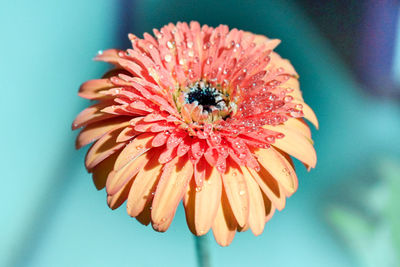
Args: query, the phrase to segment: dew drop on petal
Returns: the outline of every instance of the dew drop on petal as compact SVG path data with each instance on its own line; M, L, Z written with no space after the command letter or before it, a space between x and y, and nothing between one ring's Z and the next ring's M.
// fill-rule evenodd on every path
M293 97L291 96L285 96L284 99L285 102L289 102L293 100Z
M169 54L167 54L167 56L166 54L164 58L166 62L170 62L172 60L172 56Z
M302 109L303 107L303 105L302 104L298 104L294 107L297 109Z

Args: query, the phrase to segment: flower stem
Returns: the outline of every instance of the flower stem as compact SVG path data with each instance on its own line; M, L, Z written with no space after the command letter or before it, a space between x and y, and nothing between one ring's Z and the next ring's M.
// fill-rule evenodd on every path
M211 267L210 260L209 252L208 247L208 241L206 236L194 236L195 240L195 247L197 258L198 263L198 267Z

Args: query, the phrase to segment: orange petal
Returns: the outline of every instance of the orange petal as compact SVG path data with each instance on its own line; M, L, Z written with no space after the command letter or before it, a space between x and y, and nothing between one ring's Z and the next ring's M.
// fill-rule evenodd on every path
M98 53L94 59L98 61L102 61L113 64L114 65L119 66L121 65L117 62L120 58L118 54L118 53L122 51L123 50L113 49L107 49L109 50L102 51Z
M305 164L313 168L315 167L317 160L316 152L312 144L312 140L292 130L284 125L272 126L267 125L263 128L283 133L285 137L281 139L276 139L272 145L280 149L294 157L298 159Z
M107 97L99 91L107 90L111 88L116 87L109 79L93 79L95 80L90 80L82 84L79 90L79 91L78 95L83 98L90 99L96 99L103 98Z
M159 164L157 159L157 155L154 155L153 157L146 165L138 174L135 179L132 185L129 195L127 203L127 211L130 216L134 217L139 215L143 210L145 206L149 199L153 197L153 193L155 192L158 180L161 173L161 169L163 165Z
M193 166L186 156L185 157L175 158L165 165L164 169L157 187L153 202L151 216L152 218L153 228L157 231L163 232L167 230L175 214L178 205L186 191L189 182L193 174Z
M222 174L222 178L226 194L230 204L233 212L237 220L239 226L243 226L247 223L248 219L249 209L249 198L246 183L243 177L243 175L239 168L233 161L228 161L226 173Z
M278 181L288 192L292 194L297 190L298 184L297 176L292 166L286 159L286 158L276 151L273 147L266 149L260 149L254 152L258 157L258 162Z
M145 153L152 147L151 145L151 141L155 134L151 133L145 133L139 135L128 144L122 151L116 161L114 166L114 170L119 170L129 162L133 160L141 155Z
M117 193L122 187L134 178L137 174L147 163L152 157L154 153L152 150L148 152L143 154L139 156L135 159L131 161L123 167L118 170L113 170L109 175L107 179L106 188L108 194L113 195Z
M117 138L116 142L125 142L130 140L135 137L138 133L131 127L125 127L127 128L123 129Z
M185 211L186 219L189 230L195 235L198 235L195 225L195 205L196 187L195 180L191 179L184 195L183 200L183 204Z
M151 208L152 202L150 199L146 204L141 213L139 214L135 217L141 224L146 225L146 226L150 224L151 220Z
M275 67L273 68L278 68L282 67L283 68L285 73L288 73L293 76L298 77L298 75L290 61L286 59L283 59L280 55L275 52L273 52L270 54L271 60L270 65L272 65Z
M93 168L92 172L93 172L92 178L95 185L98 190L100 190L104 188L105 187L107 178L109 174L113 169L113 168L115 161L119 154L117 151L116 153L115 153L104 160Z
M75 119L72 125L72 129L74 130L87 125L91 123L103 120L117 116L115 115L102 112L101 110L108 106L112 105L112 103L108 101L106 102L101 102L93 105L81 111Z
M109 207L114 210L115 209L119 207L124 203L127 198L132 184L132 180L129 182L121 188L118 192L111 196L112 195L108 195L107 198L107 202Z
M246 167L241 167L242 173L243 171L243 176L246 182L249 194L249 225L255 236L259 235L263 232L265 224L265 209L264 202L261 191L259 186L247 169Z
M101 138L102 136L111 130L118 127L119 129L121 124L128 121L128 118L120 117L122 118L114 118L106 120L105 120L95 123L89 125L82 130L77 137L76 142L76 148L78 149Z
M261 191L264 202L265 212L265 223L269 221L272 217L274 215L275 209L275 208L270 199L262 192Z
M262 190L272 202L275 207L279 210L283 209L285 205L286 199L284 194L279 183L275 180L263 166L259 166L261 167L259 172L257 172L253 169L249 168L247 168L248 170L251 174Z
M255 35L251 33L245 32L252 35L255 37L253 41L255 43L258 45L266 45L265 50L272 50L276 48L281 42L281 40L277 39L268 39L266 36L262 35Z
M202 235L207 233L211 227L215 219L215 218L221 198L222 186L221 176L219 172L214 168L208 166L205 180L201 188L198 188L194 191L197 191L195 195L195 227L197 235Z
M295 118L291 118L283 124L291 130L303 135L308 138L311 139L311 131L309 127L304 120L300 118L300 119Z
M301 99L296 99L296 98L291 102L293 103L302 105L302 109L304 116L304 118L311 122L315 127L317 129L319 129L319 125L318 120L314 112L309 105L308 105Z
M307 104L303 103L302 102L303 107L302 110L304 114L304 117L312 123L316 128L317 129L319 129L319 125L318 120L313 110Z
M291 96L295 99L296 102L304 102L300 88L299 82L297 78L292 77L281 85L282 89L283 88L293 89L294 90L290 93L287 94Z
M125 146L125 143L116 143L116 139L118 135L122 128L127 125L123 124L118 128L113 130L107 133L92 145L87 154L86 153L85 164L89 172L93 168L99 163L118 150Z
M237 223L232 211L225 192L223 191L221 200L212 228L214 237L217 243L222 246L228 246L232 241L235 235L237 228Z

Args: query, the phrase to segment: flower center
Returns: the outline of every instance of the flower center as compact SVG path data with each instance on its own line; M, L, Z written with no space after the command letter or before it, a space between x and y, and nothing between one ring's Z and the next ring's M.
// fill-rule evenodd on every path
M210 112L215 108L221 111L227 108L227 105L224 94L217 89L213 87L209 84L204 82L196 82L193 86L189 88L189 92L186 93L185 99L186 103L190 104L196 101L198 104L202 106L204 111Z

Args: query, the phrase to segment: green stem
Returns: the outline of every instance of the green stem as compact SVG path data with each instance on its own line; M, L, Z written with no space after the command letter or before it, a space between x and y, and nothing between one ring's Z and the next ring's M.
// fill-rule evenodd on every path
M197 258L198 263L198 267L211 267L210 261L210 257L209 253L207 236L203 235L205 236L194 236L195 240L195 247Z

